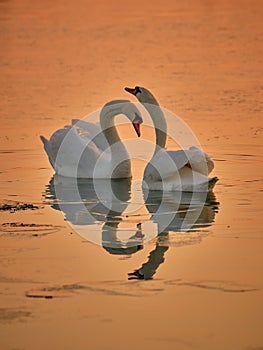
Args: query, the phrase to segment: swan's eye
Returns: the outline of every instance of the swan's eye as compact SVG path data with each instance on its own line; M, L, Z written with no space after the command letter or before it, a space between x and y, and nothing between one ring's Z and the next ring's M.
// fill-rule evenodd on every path
M140 88L141 87L136 86L135 89L135 96L137 93L141 93L142 92Z

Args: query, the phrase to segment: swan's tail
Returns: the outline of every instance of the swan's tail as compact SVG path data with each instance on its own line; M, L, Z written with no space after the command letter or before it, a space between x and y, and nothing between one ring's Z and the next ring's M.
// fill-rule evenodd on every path
M49 159L50 163L55 170L55 163L52 156L49 142L45 137L41 135L40 138L44 145L44 148Z
M81 119L77 119L76 118L72 119L71 125L73 125L77 124L80 120Z
M213 189L216 183L219 179L218 177L214 177L209 179L208 189L211 190Z
M196 192L204 192L211 191L214 187L219 178L215 177L210 178L198 172L192 171L193 170L187 167L183 167L178 173L179 177L177 180L181 187L183 191Z

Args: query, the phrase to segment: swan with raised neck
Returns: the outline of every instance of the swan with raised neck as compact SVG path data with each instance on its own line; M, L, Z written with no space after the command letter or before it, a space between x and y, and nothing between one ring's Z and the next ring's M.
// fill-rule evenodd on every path
M154 96L148 89L141 87L136 86L135 88L131 88L125 87L126 91L134 95L144 106L149 113L152 119L154 125L156 137L156 144L155 153L161 148L165 148L167 135L167 124L163 113L156 98Z
M167 190L192 191L205 192L212 189L218 179L217 177L209 178L208 175L214 167L214 163L209 156L196 147L190 147L190 149L173 151L164 149L167 135L167 126L164 115L156 99L150 91L142 87L137 86L134 88L125 88L126 91L134 95L144 106L150 114L155 128L156 138L156 146L154 154L151 160L147 165L144 171L144 183L147 183L148 189L159 190Z
M100 115L100 128L97 124L86 122L87 127L85 131L89 131L89 126L94 126L95 134L88 133L89 136L84 136L78 132L78 122L72 126L67 126L58 130L51 136L49 141L43 136L40 137L43 143L50 162L56 173L66 177L95 178L107 179L110 178L127 178L131 177L131 171L130 158L124 145L121 141L114 123L114 119L116 115L121 114L125 115L133 125L138 137L140 136L140 125L142 121L141 115L138 109L134 104L127 100L115 100L105 104L101 110ZM100 148L97 143L92 141L97 136L102 139L104 146L106 143L106 148ZM81 125L85 124L85 120Z

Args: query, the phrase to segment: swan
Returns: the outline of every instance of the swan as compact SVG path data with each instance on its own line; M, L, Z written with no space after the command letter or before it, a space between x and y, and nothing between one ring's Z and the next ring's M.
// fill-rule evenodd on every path
M119 114L124 114L130 120L133 125L138 137L140 137L140 126L142 119L140 112L134 104L127 100L114 100L105 104L100 112L100 125L80 120L72 119L72 125L57 130L48 141L44 136L40 136L51 165L55 169L56 174L67 177L106 179L131 178L131 168L130 159L124 144L121 141L114 123L114 117Z
M175 191L205 192L212 189L218 180L217 177L208 178L208 174L214 169L214 163L209 156L196 147L191 147L185 150L165 150L167 134L167 124L163 113L156 99L150 91L142 87L137 86L133 88L124 87L126 91L134 95L144 106L149 113L154 125L156 138L156 147L152 158L145 168L143 182L143 186L151 190Z

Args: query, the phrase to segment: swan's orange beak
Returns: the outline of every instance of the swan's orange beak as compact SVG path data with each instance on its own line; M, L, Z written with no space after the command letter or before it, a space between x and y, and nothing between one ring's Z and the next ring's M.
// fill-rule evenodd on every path
M136 88L131 88L125 87L125 91L126 91L134 95L136 95Z
M140 132L140 121L138 120L134 120L133 123L132 123L138 137L140 137L141 133Z

